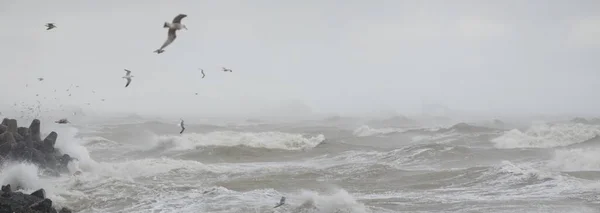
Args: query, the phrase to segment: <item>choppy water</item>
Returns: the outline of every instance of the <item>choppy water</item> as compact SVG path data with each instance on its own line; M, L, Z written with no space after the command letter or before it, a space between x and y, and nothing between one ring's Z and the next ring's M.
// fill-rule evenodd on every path
M311 123L243 125L200 125L188 120L186 133L179 136L177 122L165 123L154 121L114 124L81 124L70 126L62 126L50 123L44 124L43 130L47 132L54 130L60 134L56 147L80 160L69 165L71 173L80 170L84 173L79 176L48 177L41 174L35 166L24 164L5 164L0 176L2 184L18 182L31 191L43 186L56 205L67 206L80 212L358 212L600 212L600 139L594 138L600 131L600 126L569 123L537 124L521 130L482 129L469 127L449 129L405 129ZM287 203L283 207L272 209L282 196L287 196Z

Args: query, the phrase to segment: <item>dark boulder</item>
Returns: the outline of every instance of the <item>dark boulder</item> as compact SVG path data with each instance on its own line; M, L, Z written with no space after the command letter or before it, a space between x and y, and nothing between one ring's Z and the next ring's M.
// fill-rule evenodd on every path
M45 199L46 197L46 193L44 189L40 189L36 191L30 194L30 195L35 196L41 199Z
M34 119L31 124L29 128L29 129L31 136L32 140L37 141L41 141L40 125L40 121L38 119Z
M1 134L7 131L8 127L6 125L2 124L0 124L0 134Z
M52 131L54 132L52 132L45 138L43 142L46 145L50 145L48 146L54 147L55 144L58 136L56 132Z
M11 119L7 118L4 118L1 124L7 126L8 126L9 120Z
M12 133L15 134L17 133L17 127L18 129L17 122L15 119L8 119L6 126L8 127L7 130L7 131Z
M66 167L68 164L72 159L68 154L63 154L65 155L61 156L58 160L60 164L62 167Z
M11 153L14 148L15 148L17 144L14 138L10 132L6 132L2 134L0 134L0 156L6 157L9 153Z
M40 211L45 213L48 212L53 212L52 203L53 202L49 199L43 199L43 200L36 202L28 207L31 208L31 209ZM56 210L53 211L56 212Z
M4 193L8 193L12 192L11 187L11 186L12 185L9 184L1 186L1 190L4 195Z
M71 213L73 212L69 209L64 207L57 213Z

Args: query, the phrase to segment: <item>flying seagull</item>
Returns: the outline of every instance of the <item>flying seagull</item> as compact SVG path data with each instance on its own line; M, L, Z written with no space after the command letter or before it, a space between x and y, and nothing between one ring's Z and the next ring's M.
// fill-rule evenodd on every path
M135 76L131 75L130 76L131 71L126 69L124 69L126 72L126 76L122 77L126 79L127 79L127 85L126 83L125 87L129 87L128 86L131 82L131 78Z
M203 76L201 77L204 78L205 76L203 69L201 69L201 72Z
M224 67L222 67L222 71L227 72L232 72L232 70L230 69L228 69Z
M45 25L47 28L47 30L52 30L50 29L56 28L55 24L53 23L48 23Z
M181 129L180 133L181 135L184 131L185 130L184 123L183 119L181 119L180 125L182 129Z
M274 208L280 207L281 206L285 204L285 202L286 198L283 196L282 196L279 203L278 202Z
M43 81L45 79L43 78L38 78L38 81Z
M181 20L188 16L185 14L179 14L173 19L172 23L165 22L163 26L163 28L169 28L168 33L168 38L160 48L154 51L158 54L164 52L164 48L171 44L176 38L176 32L177 30L186 29L187 31L187 27L183 24L181 24Z

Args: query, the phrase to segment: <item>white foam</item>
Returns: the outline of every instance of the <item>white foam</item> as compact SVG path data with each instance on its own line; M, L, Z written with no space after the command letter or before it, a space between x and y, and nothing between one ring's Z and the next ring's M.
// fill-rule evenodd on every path
M55 146L61 153L66 154L72 157L77 159L77 161L71 163L68 167L71 173L82 170L85 171L91 171L99 164L91 158L88 149L82 145L86 143L86 142L80 138L77 138L78 129L70 126L62 126L56 130L58 137Z
M161 146L168 145L171 150L187 150L194 149L198 147L209 146L225 146L229 147L236 146L246 146L256 148L278 149L287 150L301 150L313 148L323 142L326 138L322 134L311 137L300 134L296 134L279 132L244 132L222 131L203 134L191 133L180 136L165 135L156 137L157 144Z
M514 129L506 132L498 138L491 140L495 145L495 147L508 149L513 148L546 148L564 146L579 143L592 138L599 134L600 134L600 126L587 125L583 124L562 123L560 124L544 124L534 125L524 132Z
M600 171L600 149L594 148L589 148L587 149L563 149L555 150L554 157L548 164L551 168L558 169L564 171Z
M357 136L358 137L364 137L376 135L380 135L398 132L402 132L406 130L398 128L372 128L367 125L363 125L353 130L353 135Z
M332 212L364 213L368 211L363 204L356 201L357 200L344 189L338 189L330 193L322 193L306 190L302 190L301 194L296 198L302 200L302 204L298 207L296 209L300 208L305 209L316 208L317 212L323 213Z
M27 163L7 163L0 168L0 184L3 185L10 184L12 189L15 190L18 185L25 189L36 189L42 188L43 184L38 175L39 174L39 170L37 166L33 164Z

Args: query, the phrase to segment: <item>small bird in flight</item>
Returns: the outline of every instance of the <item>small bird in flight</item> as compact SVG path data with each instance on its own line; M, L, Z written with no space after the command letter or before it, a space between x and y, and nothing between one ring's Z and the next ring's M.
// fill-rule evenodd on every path
M154 51L158 54L162 53L164 52L164 48L171 44L176 38L176 31L183 29L187 29L187 27L183 24L181 24L181 20L188 16L185 14L179 14L173 19L172 23L165 22L163 26L163 28L169 28L168 33L168 37L167 39L160 48Z
M38 78L38 81L43 81L45 79L43 78Z
M126 79L127 79L127 85L126 83L125 87L129 87L128 86L131 82L131 78L135 76L131 75L130 76L131 71L126 69L124 69L126 72L126 76L122 77Z
M53 23L48 23L45 25L47 28L47 30L52 30L50 29L56 28L55 24Z
M202 77L203 79L205 76L203 69L201 69Z
M185 130L184 123L184 122L182 118L180 123L181 129L180 133L181 135L184 131Z
M285 202L286 198L283 196L282 196L279 203L278 202L274 208L280 207L281 206L285 204Z
M227 72L232 72L232 70L230 69L228 69L224 67L222 67L222 71Z

